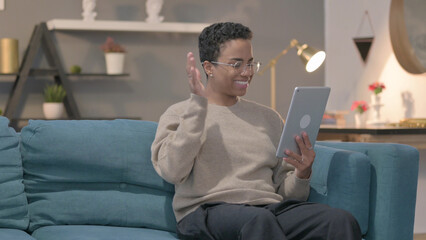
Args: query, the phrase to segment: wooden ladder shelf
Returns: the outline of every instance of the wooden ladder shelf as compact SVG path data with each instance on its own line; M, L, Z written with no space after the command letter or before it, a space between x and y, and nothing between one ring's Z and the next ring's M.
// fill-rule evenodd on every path
M10 93L5 110L4 115L12 121L11 124L13 124L14 115L22 96L24 86L30 76L53 76L55 83L63 86L67 94L64 100L64 105L69 119L81 119L81 117L73 96L71 86L63 67L53 40L45 22L43 22L35 26L29 44L27 48L21 65ZM50 68L47 70L41 70L32 68L38 52L40 48L45 55Z

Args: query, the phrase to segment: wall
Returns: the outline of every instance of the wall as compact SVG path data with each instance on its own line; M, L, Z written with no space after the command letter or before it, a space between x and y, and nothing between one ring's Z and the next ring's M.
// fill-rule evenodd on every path
M189 96L185 70L186 52L191 51L197 52L197 34L153 33L88 32L78 31L74 32L56 31L54 35L61 57L66 69L75 64L82 66L84 72L105 72L103 54L99 48L107 36L111 36L128 49L125 70L131 77L115 79L81 80L72 81L74 96L82 116L91 118L104 117L139 117L145 120L157 121L168 106ZM323 1L313 0L296 0L277 1L243 0L229 1L223 0L211 1L182 0L178 1L165 1L161 14L165 16L165 22L187 22L210 23L218 21L237 21L248 25L254 32L253 44L255 57L266 64L272 58L287 46L292 38L296 38L301 42L307 42L318 48L324 48L324 21ZM80 0L40 0L36 1L20 0L6 0L6 9L0 12L0 37L11 37L19 39L21 60L32 31L35 24L55 18L66 19L81 19L82 6ZM324 67L313 74L306 74L294 49L288 55L282 58L277 66L277 85L278 91L277 108L285 117L293 89L296 85L324 85ZM142 21L146 18L145 9L145 1L135 0L103 0L97 2L96 12L98 20L117 20ZM41 91L48 79L31 79L25 88L27 95L20 107L21 116L31 118L42 117L41 105L42 101ZM251 86L247 98L269 105L269 73L256 77ZM0 107L4 110L9 92L12 86L12 81L0 80ZM41 55L36 64L43 66L46 64Z
M372 1L326 0L325 5L325 32L327 59L327 64L325 68L325 84L333 89L328 104L329 109L344 110L349 110L354 100L364 100L369 102L371 94L368 90L368 85L376 81L382 82L386 85L386 89L382 94L383 107L382 118L391 122L397 122L404 117L421 118L426 118L426 96L424 92L426 88L426 74L416 75L407 73L398 63L393 52L389 35L389 13L391 0ZM420 166L415 226L415 232L426 232L426 173L425 169L426 161L426 150L420 150ZM362 61L352 39L368 33L369 28L361 25L365 10L368 11L372 24L371 28L375 38L366 63ZM413 100L412 105L407 108L403 105L402 93L408 93ZM348 117L347 122L354 121L352 112Z
M384 105L381 112L383 119L392 122L397 122L404 117L419 118L426 118L426 99L424 92L426 85L426 74L415 75L407 73L399 64L393 52L389 35L389 20L390 0L376 1L355 1L343 0L339 1L327 0L326 5L326 49L328 56L325 70L326 84L334 89L330 96L328 108L339 110L349 110L354 100L364 100L369 102L371 93L368 89L368 85L376 81L383 82L386 86L386 90L381 94ZM357 36L366 9L371 19L373 32L375 37L366 62L363 62L352 39ZM413 98L412 110L407 112L403 104L402 93L408 93ZM349 116L347 121L353 121L353 117ZM364 35L362 31L360 35Z

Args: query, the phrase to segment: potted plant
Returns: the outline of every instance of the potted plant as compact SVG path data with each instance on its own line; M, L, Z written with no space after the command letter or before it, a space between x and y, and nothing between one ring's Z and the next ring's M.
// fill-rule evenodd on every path
M373 119L369 120L368 124L373 125L383 125L386 123L385 122L381 120L380 111L380 110L383 105L382 103L381 105L381 94L386 87L384 83L379 82L375 82L371 84L370 84L368 88L372 93L371 98L371 105L373 112Z
M369 85L369 90L373 93L371 99L371 103L374 104L380 104L380 96L379 94L386 88L384 84L379 82L375 82L375 83Z
M116 43L112 37L107 37L105 43L101 45L101 48L105 54L105 55L107 74L122 74L124 66L125 50L120 44Z
M46 119L57 119L61 117L64 111L64 108L63 101L66 95L66 91L64 89L62 85L54 84L50 85L47 85L44 89L44 95L43 112L45 116Z
M369 108L368 104L365 101L362 100L358 101L354 101L351 107L351 111L355 111L355 123L356 127L363 127L365 124L365 114L364 114Z

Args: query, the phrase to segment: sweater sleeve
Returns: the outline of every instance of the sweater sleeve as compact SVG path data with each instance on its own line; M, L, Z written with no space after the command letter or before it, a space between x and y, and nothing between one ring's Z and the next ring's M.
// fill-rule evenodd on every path
M159 122L155 139L151 147L152 157L152 162L155 169L160 176L167 181L173 184L180 183L186 179L192 170L195 159L202 145L204 134L204 129L208 102L206 98L192 94L184 110L183 114L179 114L169 109L162 115Z
M275 177L278 184L279 184L278 189L278 193L283 196L284 199L293 199L305 201L308 199L310 188L310 179L301 179L296 176L295 172L295 168L291 165L285 162L280 158L279 161L283 161L279 163L280 167L278 167L277 172Z

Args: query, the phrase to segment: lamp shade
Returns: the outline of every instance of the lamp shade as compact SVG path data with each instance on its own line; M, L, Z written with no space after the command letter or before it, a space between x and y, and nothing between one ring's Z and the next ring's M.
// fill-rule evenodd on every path
M326 57L326 53L323 51L319 51L314 48L310 47L306 44L300 45L296 39L292 39L289 45L273 59L272 58L265 67L259 71L259 74L263 74L266 69L270 69L271 73L270 84L271 108L276 110L276 81L275 66L279 58L288 53L291 48L295 47L298 49L297 53L301 59L304 65L307 72L312 72L321 66L324 61Z
M305 44L301 46L297 45L298 50L297 53L300 57L305 66L307 72L312 72L316 70L317 68L321 66L324 61L326 57L326 55L324 51L320 51L314 48L310 47L306 44Z

